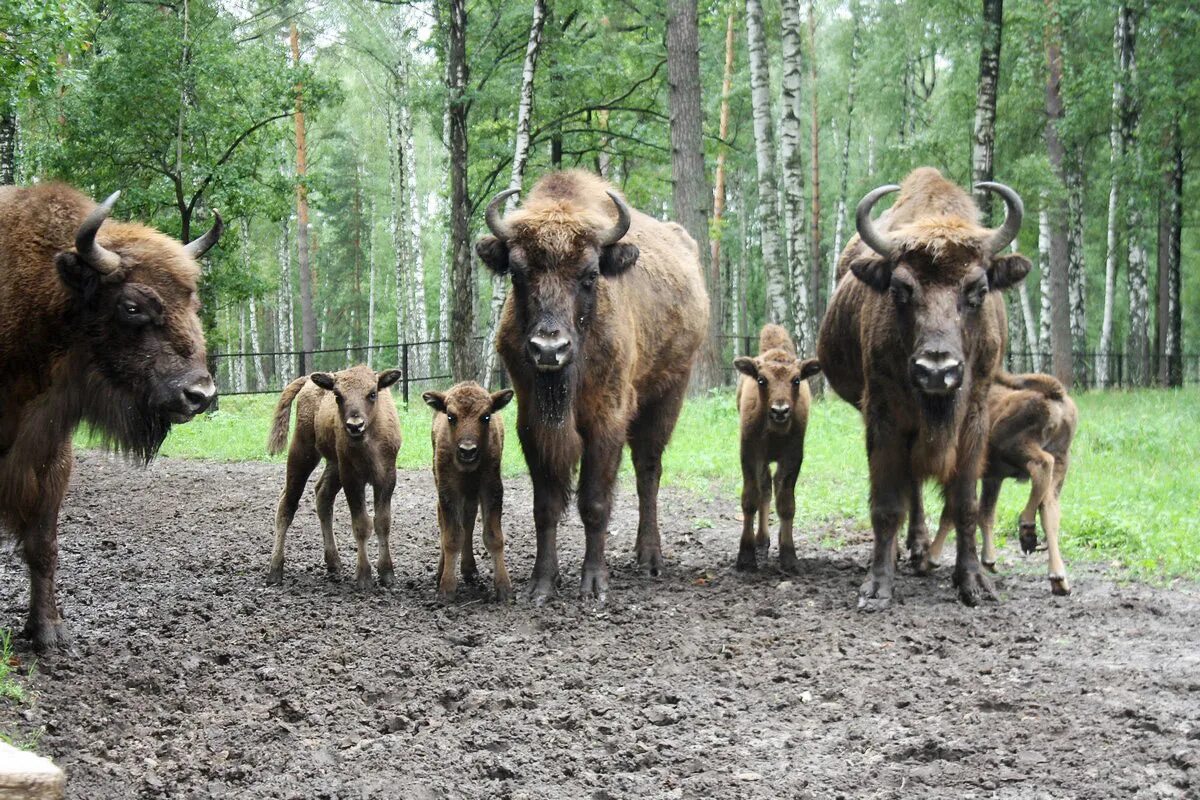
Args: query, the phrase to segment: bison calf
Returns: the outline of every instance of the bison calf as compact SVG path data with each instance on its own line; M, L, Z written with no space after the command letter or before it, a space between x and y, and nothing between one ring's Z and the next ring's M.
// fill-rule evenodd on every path
M1067 474L1070 448L1077 426L1077 408L1059 381L1047 375L1028 374L1024 375L998 375L988 394L990 428L980 504L980 524L983 534L983 565L994 569L996 555L993 534L997 501L1003 479L1029 480L1031 484L1029 499L1019 518L1019 539L1023 552L1032 553L1037 547L1036 514L1040 511L1049 557L1049 579L1054 595L1068 595L1070 589L1058 542L1060 516L1059 497ZM930 552L935 560L952 525L952 509L946 504L938 531Z
M513 397L512 389L489 393L474 381L456 384L447 392L425 392L422 399L437 412L432 428L433 470L437 490L441 553L438 569L438 592L444 602L453 599L457 584L455 562L460 559L464 581L473 581L478 574L473 551L473 533L477 511L483 516L483 542L493 560L495 592L499 601L507 602L511 595L511 585L504 559L504 539L501 524L503 493L500 469L504 440L503 421L497 414Z
M768 516L772 492L771 462L777 463L774 481L777 513L780 521L779 540L780 567L786 572L793 573L798 569L792 533L795 504L795 485L801 469L805 435L812 395L805 380L821 370L816 359L799 360L789 334L780 325L768 324L760 332L760 354L756 357L738 357L733 364L743 375L738 385L737 402L740 418L740 447L743 482L742 502L743 530L737 562L737 569L757 569L757 550L762 549L764 558L769 550ZM757 539L754 534L755 513L759 515Z
M316 486L316 503L323 536L326 567L332 576L340 575L341 565L332 531L333 501L340 489L345 492L357 545L356 587L361 590L369 588L372 576L365 549L373 525L365 505L365 488L369 483L374 493L374 530L380 547L377 568L381 585L393 584L394 570L389 548L391 501L396 479L396 457L402 440L395 405L387 389L402 376L398 369L377 373L368 366L359 365L336 373L315 373L295 379L284 389L276 408L267 450L273 455L282 451L287 441L290 410L294 399L297 406L297 422L288 455L285 486L277 510L274 547L268 574L268 584L282 583L285 535L292 521L308 478L323 456L327 465Z

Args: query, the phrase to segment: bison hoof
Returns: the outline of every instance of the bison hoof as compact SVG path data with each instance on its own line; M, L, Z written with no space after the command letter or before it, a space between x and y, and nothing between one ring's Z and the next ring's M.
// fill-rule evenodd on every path
M977 606L981 599L999 600L994 588L990 579L977 569L955 570L953 581L957 588L960 601L969 607Z
M779 560L779 565L782 572L789 575L798 575L800 571L799 563L794 552L785 551L780 553Z
M282 566L278 568L273 568L268 571L266 578L267 585L272 586L282 585L283 579L283 570Z
M581 578L580 594L583 599L593 598L599 603L605 603L608 586L608 572L605 566L591 567L585 566Z
M31 642L34 650L40 654L55 652L70 654L73 650L63 622L55 623L45 622L37 624L31 622L26 628L24 634Z
M657 577L661 575L664 569L664 560L660 548L656 547L644 547L638 549L637 556L637 561L639 569L645 574L651 577Z
M378 572L378 581L381 586L390 587L395 584L395 579L394 568L388 567L380 568Z
M1023 553L1030 554L1036 551L1038 543L1037 529L1035 525L1031 525L1021 524L1020 528L1019 539L1020 545Z
M495 588L497 602L501 604L507 605L512 603L513 598L511 585L507 584L498 584Z
M538 575L535 573L531 579L528 591L529 599L532 604L539 607L545 604L556 593L557 581L557 574Z
M1066 575L1057 576L1053 575L1049 577L1052 594L1059 596L1067 596L1071 594L1071 589Z
M914 573L919 576L928 576L933 569L935 565L931 558L928 550L924 549L910 549L909 560Z
M357 591L364 592L370 590L372 587L372 577L370 571L368 570L365 572L361 572L355 575L354 587Z
M456 591L452 589L450 590L439 590L437 594L438 600L442 605L450 605L456 600Z
M858 607L859 611L873 612L888 609L892 604L894 598L893 583L890 578L880 578L872 577L863 583L859 590Z
M758 569L757 555L756 550L752 548L742 548L739 552L736 564L736 569L740 571L754 571Z

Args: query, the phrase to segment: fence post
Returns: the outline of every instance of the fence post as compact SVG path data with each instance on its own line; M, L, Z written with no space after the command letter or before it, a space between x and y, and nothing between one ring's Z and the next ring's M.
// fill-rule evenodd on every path
M408 343L402 343L401 348L402 391L402 394L405 410L408 410L409 402L409 370Z

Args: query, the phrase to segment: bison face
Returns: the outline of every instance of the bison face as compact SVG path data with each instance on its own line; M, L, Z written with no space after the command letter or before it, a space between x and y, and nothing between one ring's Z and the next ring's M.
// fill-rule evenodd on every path
M779 433L785 433L790 429L794 410L799 403L803 382L821 370L816 358L800 360L779 349L774 349L755 357L740 357L734 360L734 366L742 373L755 381L758 389L760 408L765 409L769 428Z
M88 217L78 230L75 249L60 252L55 260L59 276L73 298L67 323L76 331L72 353L74 369L84 372L83 415L118 446L149 458L161 443L171 423L185 422L207 408L216 396L216 387L207 369L196 288L199 270L194 260L217 241L222 227L218 216L211 231L188 246L140 225L111 223L104 228L105 246L96 241L100 226L116 198L115 194Z
M400 370L389 370L377 373L368 367L361 365L335 373L313 373L308 377L314 384L332 393L336 402L339 418L346 434L352 442L363 440L375 421L379 392L386 390L403 376Z
M448 392L425 392L422 397L425 403L438 412L445 414L447 425L439 439L439 449L444 447L451 454L458 469L464 472L471 472L477 469L487 448L492 417L509 403L513 396L511 389L489 393L475 382L457 384Z

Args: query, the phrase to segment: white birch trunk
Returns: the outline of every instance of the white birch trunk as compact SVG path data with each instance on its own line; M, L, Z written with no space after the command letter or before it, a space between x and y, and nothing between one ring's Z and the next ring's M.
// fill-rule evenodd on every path
M1118 11L1114 28L1114 50L1116 69L1114 76L1110 133L1110 160L1111 172L1107 222L1104 300L1100 339L1096 367L1096 382L1099 387L1106 387L1110 381L1109 352L1112 348L1116 276L1118 265L1118 222L1120 214L1120 169L1125 157L1125 136L1123 120L1127 108L1125 83L1129 64L1129 10L1123 3Z
M1051 345L1051 319L1052 313L1050 291L1050 233L1049 216L1045 206L1047 199L1043 194L1041 208L1038 215L1038 255L1040 308L1038 328L1038 335L1036 340L1035 371L1042 371L1048 362ZM1021 283L1027 284L1029 279Z
M782 44L782 79L780 136L780 155L782 162L784 222L787 263L790 269L788 279L792 303L791 326L798 352L805 353L812 349L807 337L810 327L809 266L808 221L805 208L803 159L801 90L803 78L799 0L781 0Z

